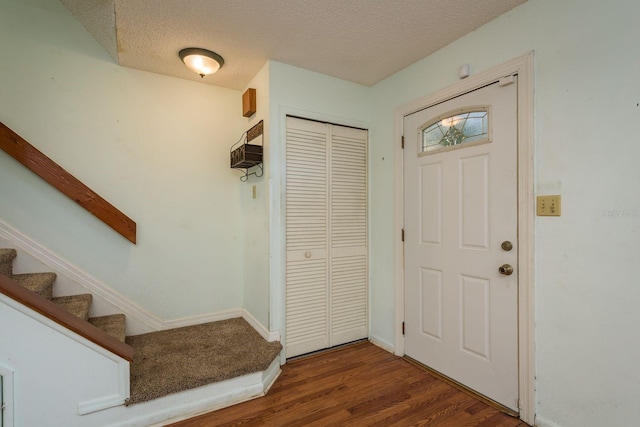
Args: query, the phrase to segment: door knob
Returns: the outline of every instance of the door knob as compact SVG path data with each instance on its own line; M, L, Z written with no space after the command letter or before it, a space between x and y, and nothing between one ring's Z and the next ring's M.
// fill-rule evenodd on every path
M307 259L312 257L310 256L312 255L310 251L306 251L304 255Z
M507 264L502 264L504 265L500 266L498 270L500 274L508 276L512 274L513 272L513 268L511 265Z

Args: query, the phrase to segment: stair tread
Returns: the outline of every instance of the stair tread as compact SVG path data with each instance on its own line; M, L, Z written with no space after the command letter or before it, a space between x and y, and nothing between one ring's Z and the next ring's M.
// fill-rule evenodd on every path
M16 249L6 248L0 248L0 273L10 277L12 276L12 268L13 260L17 255Z
M125 314L114 314L112 315L102 316L90 318L89 321L92 324L122 342L125 342Z
M25 288L37 293L41 296L50 300L52 299L52 287L57 277L55 273L46 273L31 273L12 275L12 279Z
M84 320L88 320L89 307L90 307L92 300L92 294L80 294L76 295L57 297L52 299L52 301L60 306L65 309L72 314Z
M250 325L243 318L234 318L220 321L154 332L133 336L127 336L126 341L133 349L134 358L131 368L130 395L129 405L158 398L170 394L261 371L266 371L282 350L280 342L268 342Z
M71 314L85 321L87 321L121 342L125 342L125 328L126 320L124 314L118 314L103 316L99 316L89 319L89 312L93 297L92 294L85 294L62 296L53 298L52 292L54 283L57 277L56 273L50 272L17 274L13 274L13 262L17 255L17 250L10 248L0 248L0 275L4 275L12 279L22 287L32 291L45 298L51 301ZM112 342L107 345L116 346L111 348L119 348ZM57 321L55 317L50 317L55 321ZM127 358L132 357L130 354Z

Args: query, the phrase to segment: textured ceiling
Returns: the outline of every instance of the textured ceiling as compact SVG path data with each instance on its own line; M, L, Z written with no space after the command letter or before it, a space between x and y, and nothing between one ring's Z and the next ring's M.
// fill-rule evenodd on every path
M274 60L365 85L374 84L424 57L527 0L181 0L60 0L115 59L119 65L241 90L268 60ZM199 47L218 52L226 61L218 73L202 79L182 65L177 52L186 47Z

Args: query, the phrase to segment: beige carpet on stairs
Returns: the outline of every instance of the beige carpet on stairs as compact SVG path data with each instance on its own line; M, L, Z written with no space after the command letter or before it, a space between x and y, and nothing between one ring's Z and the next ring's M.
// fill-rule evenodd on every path
M109 315L90 318L88 320L89 322L100 329L101 329L120 341L125 342L125 332L126 320L124 314L112 314L114 315Z
M10 248L0 248L0 274L4 275L11 279L23 287L52 302L77 317L89 322L98 328L117 339L124 342L125 338L125 318L124 314L115 314L99 317L89 318L89 313L92 300L92 294L84 294L53 297L53 287L57 277L56 273L48 272L13 274L13 262L17 255L17 250Z
M13 274L12 264L18 253L13 249L0 248L0 274L4 274L26 288L53 302L78 317L85 320L116 338L132 346L134 351L133 362L130 368L130 404L144 402L170 394L264 370L277 358L283 346L278 342L268 342L243 319L238 318L134 336L125 337L125 316L121 314L89 318L88 314L92 299L92 294L53 297L52 288L57 276L53 273L37 273Z
M131 395L129 404L139 403L174 393L267 369L282 349L280 342L267 342L242 317L215 322L128 337L125 342L134 348L134 359L131 368Z

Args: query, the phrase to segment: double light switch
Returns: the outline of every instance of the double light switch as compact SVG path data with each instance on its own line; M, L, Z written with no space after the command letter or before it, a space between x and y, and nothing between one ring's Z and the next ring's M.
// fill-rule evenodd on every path
M543 196L537 196L537 216L561 216L561 195L545 195Z

